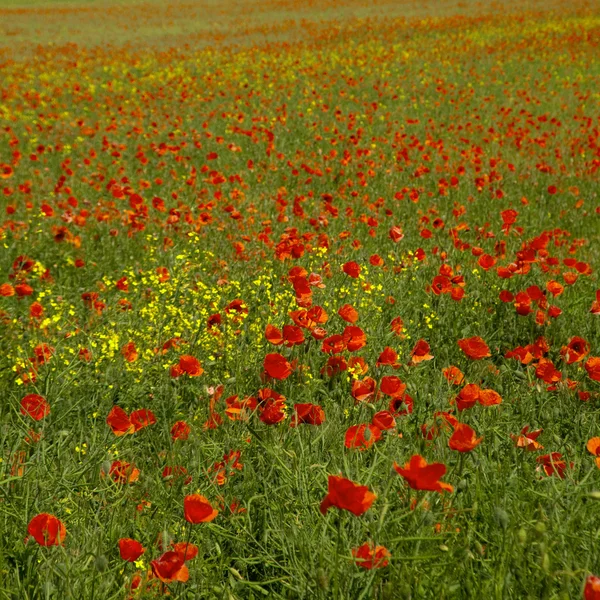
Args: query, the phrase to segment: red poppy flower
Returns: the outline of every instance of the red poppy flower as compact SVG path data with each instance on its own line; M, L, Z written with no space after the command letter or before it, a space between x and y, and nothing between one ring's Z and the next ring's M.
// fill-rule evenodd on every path
M464 379L464 375L461 370L454 366L449 366L451 367L444 368L442 372L444 376L449 383L453 385L459 385L463 383Z
M286 406L283 400L268 398L264 404L260 405L260 415L259 419L264 423L268 425L274 425L280 423L286 418L286 414L285 410Z
M135 429L135 425L131 421L126 412L121 408L117 406L113 406L106 419L106 422L116 436L120 436L134 433Z
M364 514L372 505L377 496L369 490L367 486L363 486L355 483L341 476L333 475L329 475L328 480L328 492L321 503L320 508L321 513L325 514L332 506L343 510L347 510L357 516Z
M600 469L600 437L594 437L589 439L586 445L587 450L594 456L596 457L595 460L596 464Z
M5 297L10 297L15 295L15 290L13 286L8 283L4 283L0 285L0 296Z
M454 489L452 485L439 480L446 472L446 466L441 463L434 463L428 464L422 456L418 455L413 455L410 460L402 467L394 462L394 468L407 482L411 488L418 490L436 491L442 493L446 491L450 492Z
M537 462L540 463L547 476L555 475L564 480L567 463L562 458L562 454L554 451L553 453L537 457ZM571 467L574 465L571 462Z
M556 383L562 379L562 375L561 371L557 370L551 360L543 358L541 358L536 368L535 374L537 378L549 384Z
M502 397L496 391L489 389L480 389L479 393L478 402L483 406L490 406L497 405L502 403Z
M139 479L140 471L133 465L123 461L117 460L112 462L109 472L109 476L117 483L123 484L128 483L133 483Z
M354 307L349 304L345 304L338 310L338 314L341 318L349 323L353 324L357 322L359 317L358 313Z
M595 301L593 301L590 311L591 313L596 315L600 315L600 290L597 290L596 293ZM0 286L1 290L2 286ZM1 296L1 291L0 294Z
M456 405L459 411L461 411L473 407L478 401L481 393L481 389L478 385L474 384L468 384L463 387L456 398Z
M358 278L360 271L360 267L355 261L351 261L343 264L343 272L350 277L354 278Z
M322 344L321 348L322 352L329 354L338 354L344 351L346 346L344 340L341 335L336 334L322 340Z
M411 353L411 359L410 364L412 365L417 364L423 361L427 361L433 359L433 355L430 354L430 345L424 340L422 339L417 342Z
M384 376L381 380L380 387L380 391L384 394L389 396L393 398L397 398L403 396L406 390L406 384L401 381L397 376Z
M184 421L177 421L172 427L170 432L172 437L173 441L180 440L187 440L191 431L191 427Z
M136 347L134 342L130 341L121 348L121 352L123 356L127 362L134 362L138 359L139 355Z
M529 432L529 427L527 424L521 431L519 437L511 433L511 437L517 448L522 448L529 451L534 451L542 449L544 448L540 443L536 441L543 431L542 429Z
M179 362L178 366L182 373L184 373L191 377L201 376L204 371L199 362L198 359L190 355L183 355L179 357Z
M53 515L46 513L41 513L31 519L28 525L27 531L35 540L40 546L50 546L63 544L66 536L66 527L58 518Z
M477 360L492 356L491 355L490 350L488 346L482 338L475 335L474 337L462 339L457 342L462 351L464 352L467 357L473 360Z
M390 347L386 346L379 356L377 360L376 365L378 367L383 365L387 365L395 367L399 367L398 360L398 356L397 352Z
M391 412L384 410L376 413L372 418L371 423L376 427L381 430L387 430L395 428L396 422L394 416Z
M44 397L36 394L29 394L22 398L20 405L21 409L20 410L21 414L29 416L36 421L40 421L50 413L50 406L47 402Z
M218 514L218 511L212 507L207 498L199 494L195 494L193 495L189 495L184 498L184 515L186 520L192 524L196 524L206 522L210 522L214 520Z
M301 328L297 326L293 325L285 325L283 328L283 342L286 347L291 347L302 344L305 340L304 334Z
M346 431L344 444L346 448L363 450L369 448L377 441L381 438L381 430L376 426L372 424L363 424L359 425L353 425Z
M139 409L132 412L130 416L130 420L134 427L135 431L137 431L143 428L156 423L156 418L153 412L148 409Z
M174 552L176 552L183 561L186 562L195 558L198 554L198 547L194 544L187 542L180 542L176 543L172 543L172 547Z
M376 545L368 542L357 548L352 549L352 554L357 565L365 569L369 569L386 567L389 563L390 552L383 546Z
M117 281L115 285L117 289L126 293L129 291L129 285L126 277L123 277Z
M294 427L301 423L313 425L321 425L326 419L324 410L319 405L308 403L298 403L294 405L294 411L295 413L292 419L290 426Z
M477 438L474 430L469 425L462 423L456 425L453 433L449 439L448 445L452 450L456 450L460 452L469 452L479 445L483 439L482 437Z
M562 347L560 353L564 360L569 364L580 362L589 354L590 348L590 344L583 338L576 336L569 340L568 344Z
M391 321L390 326L391 331L397 335L397 336L402 337L403 335L404 324L402 319L400 318L402 317L396 317Z
M122 538L118 541L120 555L122 560L129 562L134 562L138 560L140 556L144 554L145 550L141 543L133 539L129 538Z
M32 295L34 291L32 287L27 284L23 283L24 284L18 284L14 286L15 291L18 297L23 297Z
M152 574L164 583L170 583L175 581L186 582L189 578L189 572L185 564L183 559L179 553L175 551L168 551L157 559L151 562Z
M584 600L600 600L600 578L593 575L589 575L586 580L584 591Z
M376 384L375 380L370 377L366 377L362 380L353 380L351 394L356 401L357 402L362 402L368 400L375 392Z
M600 357L589 357L584 366L591 380L600 381Z
M346 348L350 352L354 352L360 349L366 345L366 335L360 327L354 326L348 326L343 330L342 338Z
M293 372L290 364L280 353L273 353L271 354L267 354L264 360L264 368L267 374L274 379L283 380L287 378Z
M394 226L390 228L389 232L389 236L391 240L395 243L397 243L403 239L404 235L401 228L398 226Z

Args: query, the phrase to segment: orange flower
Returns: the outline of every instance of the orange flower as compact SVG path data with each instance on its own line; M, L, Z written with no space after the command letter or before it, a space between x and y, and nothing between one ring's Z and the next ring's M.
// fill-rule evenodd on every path
M344 320L352 324L356 323L359 317L358 313L354 307L349 304L344 304L338 311L338 315Z
M538 363L535 373L537 378L543 381L548 384L556 383L562 379L562 375L561 371L557 370L551 359L541 358Z
M358 278L360 271L360 267L355 261L351 261L343 264L343 272L352 278Z
M418 490L436 491L442 493L446 491L453 492L453 486L439 480L446 472L446 466L441 463L434 463L428 464L422 456L418 455L413 455L410 460L402 467L394 462L394 468L407 482L411 488Z
M564 360L569 364L580 362L589 354L590 348L590 344L583 338L575 336L576 337L571 338L567 345L562 347L560 353Z
M140 471L133 465L129 463L117 460L112 462L109 472L109 476L117 483L123 484L128 483L133 483L139 479Z
M117 406L113 406L106 419L106 422L117 437L134 433L135 427L126 412L121 408Z
M380 387L380 391L384 394L389 396L393 398L397 398L403 396L406 390L406 384L401 381L398 377L394 376L384 376L381 380Z
M176 543L172 543L173 550L175 551L184 562L194 559L198 554L198 548L195 544L183 542Z
M461 411L472 407L476 404L479 399L482 390L478 385L474 384L466 384L461 390L456 398L456 405L458 410Z
M277 328L270 324L267 324L265 331L265 339L274 345L281 345L283 342L283 336L281 331Z
M450 366L443 369L443 374L446 379L450 384L455 385L459 385L463 383L464 379L464 375L461 370L454 366Z
M600 357L589 357L584 366L591 380L600 381Z
M301 423L313 425L321 425L326 420L325 413L321 406L310 403L298 403L294 405L295 413L290 424L291 427L294 427Z
M565 472L568 464L562 459L562 454L554 451L553 453L537 457L537 462L540 463L547 476L555 475L562 479L565 479ZM574 465L571 462L571 467Z
M387 365L395 367L395 368L399 366L398 361L398 356L397 352L390 347L386 346L379 356L377 360L376 365L378 367L383 365Z
M377 496L369 490L367 486L363 486L355 483L341 476L329 475L328 480L328 492L321 503L320 508L321 513L325 514L332 506L343 510L347 510L357 516L364 514L372 505Z
M490 406L497 405L502 403L502 397L496 391L489 389L480 389L478 401L483 406Z
M473 360L478 360L491 356L490 350L488 346L482 338L475 335L474 337L458 340L458 345L467 357Z
M377 441L381 438L381 430L376 426L372 424L362 424L360 425L354 425L348 428L345 435L345 440L344 444L346 448L349 448L363 450L369 448Z
M448 444L451 449L461 452L469 452L471 451L480 444L483 438L477 438L474 430L468 425L463 423L459 423L455 427L454 431L450 438Z
M586 580L584 591L584 600L600 600L600 578L593 575L589 575Z
M0 296L6 297L10 297L15 295L15 290L13 286L8 283L4 283L0 285Z
M36 394L28 394L22 398L20 405L21 409L20 410L21 414L29 416L36 421L40 421L50 413L50 406L47 402L44 397Z
M411 360L409 364L414 365L419 363L423 361L427 361L433 359L433 357L430 353L430 346L425 340L421 339L416 344L411 353Z
M600 290L597 290L596 293L595 299L592 304L590 311L591 313L596 315L600 315ZM2 286L0 286L0 290L1 290ZM0 292L0 296L1 295L1 291ZM4 284L7 285L9 284Z
M138 358L139 354L137 350L134 342L130 341L121 348L121 352L127 362L135 362Z
M390 326L390 328L393 333L400 337L403 337L403 333L404 325L403 321L400 317L396 317L391 321Z
M375 380L370 377L366 377L362 380L354 380L352 384L352 389L351 394L356 402L360 402L368 400L375 392L376 384Z
M366 335L360 327L354 326L347 326L344 330L342 336L343 341L346 348L349 352L353 352L360 349L366 345Z
M594 437L589 439L586 445L587 450L595 457L596 464L600 469L600 437Z
M134 427L135 431L138 431L143 428L156 423L156 418L153 412L148 409L139 409L132 412L130 416L130 420Z
M186 520L192 524L196 524L206 522L210 522L214 520L218 514L218 511L212 507L207 498L199 494L195 494L193 495L189 495L184 498L184 515Z
M387 430L395 428L396 422L394 416L392 413L386 410L382 410L384 411L380 411L373 416L371 422L374 426L381 430Z
M41 513L31 519L28 525L27 531L35 540L40 546L50 546L63 544L66 536L66 527L58 518L53 515L46 513Z
M204 371L199 362L198 359L190 355L183 355L179 357L179 362L178 366L182 373L184 373L191 377L201 376Z
M529 427L527 424L521 431L519 436L512 434L510 434L517 448L524 448L525 450L532 451L543 449L543 447L540 443L536 441L539 436L543 431L542 429L529 432Z
M376 545L368 542L357 548L352 549L352 554L355 559L357 565L365 569L369 569L386 567L389 563L390 552L383 546Z
M293 372L290 363L285 358L285 357L278 353L273 353L271 354L267 354L264 360L264 368L267 374L274 379L283 380L287 378Z
M168 551L157 559L151 562L152 574L164 583L170 583L174 581L185 582L189 579L189 571L183 559L179 553L175 551Z
M145 550L141 543L133 539L129 538L121 538L118 542L120 555L122 559L128 562L134 562L138 560L140 556L144 554Z
M180 440L187 440L191 431L191 427L184 421L177 421L172 427L170 432L173 441Z

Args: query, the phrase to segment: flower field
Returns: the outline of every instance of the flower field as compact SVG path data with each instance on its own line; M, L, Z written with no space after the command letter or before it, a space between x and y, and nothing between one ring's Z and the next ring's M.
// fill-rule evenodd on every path
M346 0L184 1L69 3L6 0L0 11L0 599L353 599L600 599L600 7L593 2L431 2Z

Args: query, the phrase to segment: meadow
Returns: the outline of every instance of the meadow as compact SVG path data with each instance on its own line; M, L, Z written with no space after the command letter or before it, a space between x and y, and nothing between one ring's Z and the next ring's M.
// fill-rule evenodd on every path
M216 599L600 599L600 52L600 6L596 2L345 0L192 1L62 2L4 0L0 13L0 600Z

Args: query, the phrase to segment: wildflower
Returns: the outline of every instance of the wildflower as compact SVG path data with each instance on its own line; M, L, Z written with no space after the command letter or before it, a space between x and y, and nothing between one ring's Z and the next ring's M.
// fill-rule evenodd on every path
M328 480L328 492L321 503L320 508L321 513L325 514L332 506L343 510L347 510L357 516L364 514L370 508L377 496L369 490L367 486L363 486L341 476L333 475L329 475Z
M193 495L189 495L184 498L184 515L186 520L192 524L196 524L206 522L210 522L214 520L218 514L217 510L213 508L207 498L199 494L195 494Z
M434 463L428 464L422 456L418 455L413 455L409 461L402 467L394 462L394 468L407 482L411 488L418 490L436 491L440 493L453 491L453 486L439 480L446 472L446 466L441 463Z
M379 568L386 567L389 563L390 552L383 546L376 545L368 542L357 548L352 549L352 554L355 559L356 564L361 567L369 570L375 568Z
M28 525L27 531L35 540L40 546L50 546L63 544L66 536L66 527L58 518L53 515L46 513L41 513L32 518Z

